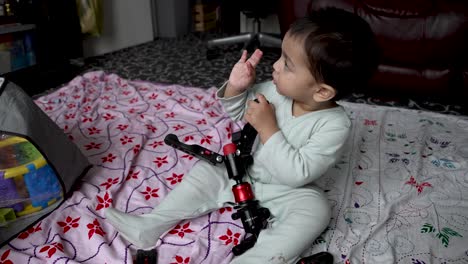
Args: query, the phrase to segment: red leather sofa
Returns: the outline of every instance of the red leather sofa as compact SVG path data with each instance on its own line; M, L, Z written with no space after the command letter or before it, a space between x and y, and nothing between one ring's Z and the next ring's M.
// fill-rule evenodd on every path
M292 22L297 18L303 16L309 11L324 7L335 7L344 9L357 14L368 21L376 36L381 50L380 64L376 73L366 89L367 93L400 97L423 97L459 99L467 104L468 88L468 2L463 0L331 0L281 0L279 18L281 31L284 35Z

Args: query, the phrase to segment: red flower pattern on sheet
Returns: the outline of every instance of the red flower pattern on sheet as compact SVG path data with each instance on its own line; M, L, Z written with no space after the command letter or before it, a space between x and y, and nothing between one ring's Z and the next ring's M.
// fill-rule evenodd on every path
M179 175L174 173L173 172L172 176L167 178L166 180L170 182L171 185L173 185L181 182L183 179L184 174L183 173Z
M73 119L74 119L76 115L74 114L65 114L64 116L66 120Z
M122 131L126 130L129 126L129 125L120 124L117 126L117 130L118 129Z
M187 154L180 157L190 160L192 160L194 157L188 154Z
M168 118L175 118L175 115L177 115L173 112L169 112L171 113L166 113L165 117Z
M428 182L417 183L413 176L412 176L409 178L411 179L404 183L410 185L416 188L418 193L418 195L423 191L425 187L432 187L432 185Z
M158 95L159 94L153 93L149 96L148 97L149 100L153 100L157 99Z
M194 231L188 227L190 227L190 221L182 226L178 224L175 228L170 231L169 230L169 234L176 234L181 238L183 238L185 235L185 233L193 233Z
M140 99L136 97L134 98L133 98L130 100L129 101L130 104L134 104L138 102L139 100Z
M140 171L134 171L133 167L128 173L126 178L126 182L127 181L131 179L138 179L138 174L139 176Z
M173 125L173 129L176 131L181 130L185 128L185 126L178 124L174 126Z
M175 92L171 90L167 90L166 92L165 90L165 94L169 96L172 96L174 93Z
M206 125L207 123L206 119L200 119L202 120L198 120L196 121L198 125Z
M114 115L109 114L111 113L105 113L103 116L103 118L105 121L114 120L116 116Z
M146 126L147 129L153 132L153 133L157 131L157 128L152 125L148 124Z
M225 128L227 132L227 138L230 139L232 135L232 128L230 123L229 126Z
M124 90L126 91L122 91L122 94L126 96L127 96L132 93L130 92L132 91Z
M83 116L82 123L91 122L94 120L90 117Z
M180 98L176 101L181 104L186 103L187 103L187 98Z
M195 138L191 135L189 135L184 138L184 142L187 142L192 140Z
M110 196L108 192L107 191L103 197L96 195L96 197L98 201L98 203L95 209L96 211L100 210L104 208L107 208L112 204L113 200Z
M35 227L31 227L27 230L23 232L21 232L18 236L19 239L25 239L30 236L30 235L34 233L42 230L41 225L41 223L40 223Z
M121 139L120 137L120 141L122 145L126 145L128 143L133 143L133 141L134 137L129 137L125 135L125 137L124 135Z
M100 149L102 144L103 143L99 143L91 142L90 143L84 146L86 150L96 149Z
M9 249L5 251L0 258L0 264L15 264L12 261L8 259L8 257L10 253L11 250Z
M208 112L207 114L211 117L218 117L219 115L212 110L213 111Z
M168 156L163 156L165 157L156 157L156 158L153 162L156 164L158 168L162 166L164 164L168 164L167 157Z
M51 258L57 251L58 250L62 252L64 248L62 244L57 242L55 242L49 245L44 246L40 249L39 253L42 253L47 251L47 258Z
M204 102L204 103L203 107L206 108L208 108L214 105L215 102Z
M115 179L109 178L104 182L99 185L102 186L106 187L106 191L107 190L113 185L118 183L119 182L119 178L113 178Z
M107 105L103 108L107 110L111 109L115 109L118 108L114 105Z
M67 107L70 109L77 107L76 106L76 104L72 103L68 104L67 103Z
M158 110L165 109L166 107L166 106L159 103L153 106Z
M219 239L225 241L225 245L227 245L231 243L235 244L233 245L238 245L239 241L239 237L242 235L239 233L233 233L228 227L226 233L226 234L219 237Z
M136 113L137 109L136 108L132 108L128 110L129 115L130 114L132 114Z
M204 96L199 95L195 95L195 98L201 101L204 97Z
M153 149L157 148L159 146L163 146L164 144L164 142L162 141L155 141L152 143L148 145L154 148Z
M47 111L52 111L54 108L52 106L48 106L44 108L44 111L49 112Z
M91 106L87 105L88 106L84 106L82 110L82 111L87 113L88 112L91 110Z
M139 153L141 149L141 145L139 144L138 144L134 146L133 151L135 155Z
M220 208L219 210L220 214L223 214L225 212L232 212L232 207L223 207L225 208Z
M200 144L204 144L205 142L210 145L211 145L211 138L212 140L213 136L206 135L208 136L206 136L200 140Z
M88 234L88 238L90 239L92 238L94 234L99 234L97 235L103 236L106 234L103 229L102 229L98 220L96 219L91 223L87 224L87 228L89 229Z
M80 217L74 219L69 216L67 216L65 220L66 221L58 221L57 224L61 227L63 228L63 232L64 234L70 230L71 228L75 228L79 227L79 223Z
M101 132L101 130L95 127L91 127L89 128L88 129L88 135L100 134Z
M114 160L115 158L116 160L117 156L115 156L111 153L110 152L107 156L100 158L102 159L102 163L111 162L111 164Z
M173 258L175 258L176 262L172 262L169 264L188 264L190 261L190 257L186 257L185 259L181 256L177 255Z
M160 196L158 194L159 188L156 188L152 189L151 187L147 186L145 191L139 192L141 193L145 196L145 200L148 200L152 198L156 198Z

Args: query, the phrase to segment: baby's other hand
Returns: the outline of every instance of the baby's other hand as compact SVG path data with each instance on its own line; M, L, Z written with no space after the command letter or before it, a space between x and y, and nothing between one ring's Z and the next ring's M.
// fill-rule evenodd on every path
M256 77L255 68L258 64L263 56L263 52L257 48L248 60L247 57L247 52L248 51L244 50L240 59L234 66L231 72L228 83L228 88L238 93L241 93L250 87L254 82Z
M244 116L245 120L253 126L257 131L263 144L274 134L279 130L275 113L275 109L273 104L270 104L262 94L257 94L257 98L258 102L252 100L248 102L248 107Z

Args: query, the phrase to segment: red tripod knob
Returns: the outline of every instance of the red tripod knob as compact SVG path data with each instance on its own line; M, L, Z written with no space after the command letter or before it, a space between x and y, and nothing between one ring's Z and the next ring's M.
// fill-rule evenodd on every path
M247 201L254 200L255 198L250 184L246 182L242 182L242 183L237 184L232 187L232 191L234 195L235 201L237 203L239 203Z

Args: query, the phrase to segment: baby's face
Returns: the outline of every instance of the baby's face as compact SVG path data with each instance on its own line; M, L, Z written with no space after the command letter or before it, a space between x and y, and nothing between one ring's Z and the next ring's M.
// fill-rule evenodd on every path
M302 102L313 98L313 94L318 88L317 82L309 70L308 65L307 56L304 49L304 40L299 37L291 37L288 32L284 38L282 44L282 56L273 64L273 81L276 86L278 93L291 98L297 101Z

